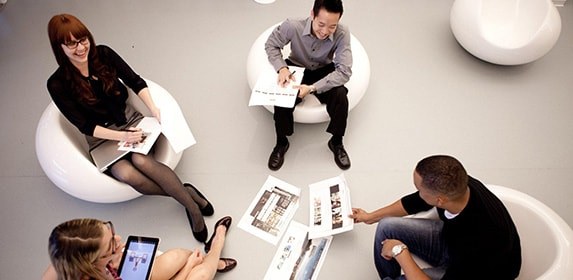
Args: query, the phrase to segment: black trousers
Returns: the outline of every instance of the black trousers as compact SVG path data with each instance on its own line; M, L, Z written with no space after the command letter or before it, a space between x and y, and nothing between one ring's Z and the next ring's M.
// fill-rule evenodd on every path
M348 90L345 86L337 86L325 92L315 95L322 104L326 104L327 112L330 117L330 121L326 131L334 135L340 136L344 136L347 124L348 110L348 100L347 96ZM293 134L294 130L294 121L293 112L297 104L303 101L301 98L297 97L294 108L287 108L274 106L274 118L277 137L289 136ZM334 62L322 68L314 70L305 69L301 84L311 85L335 70ZM287 59L286 61L288 65L294 65Z

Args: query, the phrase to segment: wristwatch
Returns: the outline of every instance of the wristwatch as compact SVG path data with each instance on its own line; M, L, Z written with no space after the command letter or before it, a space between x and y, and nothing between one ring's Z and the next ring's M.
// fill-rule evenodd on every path
M394 258L400 254L404 249L408 249L406 245L404 244L398 244L400 245L395 245L392 249L392 257Z
M315 86L311 85L309 86L310 88L310 92L308 93L313 94L317 92L317 91Z

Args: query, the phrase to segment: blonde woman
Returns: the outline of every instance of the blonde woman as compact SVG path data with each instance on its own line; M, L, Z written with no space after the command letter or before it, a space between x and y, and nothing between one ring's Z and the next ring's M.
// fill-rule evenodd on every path
M51 264L43 275L42 280L89 280L93 279L100 280L116 280L121 279L118 275L117 270L124 246L111 221L104 222L99 220L86 218L67 221L55 227L49 238L49 252ZM197 249L193 251L182 249L171 249L156 257L151 276L151 280L162 280L173 279L177 280L206 279L213 279L217 272L226 272L233 269L237 263L234 259L220 257L224 245L226 233L232 221L231 217L227 216L217 221L209 252L205 256Z

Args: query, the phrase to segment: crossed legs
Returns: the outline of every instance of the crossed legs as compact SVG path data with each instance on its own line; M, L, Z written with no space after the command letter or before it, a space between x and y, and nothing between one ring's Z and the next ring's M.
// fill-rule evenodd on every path
M185 187L174 171L167 166L157 161L150 155L145 155L137 153L131 153L128 157L117 162L111 167L111 173L114 178L131 186L137 191L145 195L159 195L172 197L185 207L192 216L192 227L194 232L199 232L203 230L205 225L203 217L199 207L204 207L208 202L200 197L191 189Z

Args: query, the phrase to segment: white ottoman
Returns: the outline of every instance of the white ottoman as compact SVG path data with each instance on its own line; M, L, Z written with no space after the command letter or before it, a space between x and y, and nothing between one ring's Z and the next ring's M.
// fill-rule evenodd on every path
M462 47L475 56L485 61L501 65L516 65L528 63L538 59L545 55L557 42L561 29L561 21L559 13L551 0L455 0L451 9L450 18L451 29L456 39Z
M370 75L370 65L368 56L362 45L354 35L351 35L351 45L353 57L352 76L345 86L347 87L348 91L349 111L353 109L359 102L364 95L368 87ZM266 30L256 39L251 48L247 60L247 77L250 88L253 88L259 76L262 71L275 71L269 62L264 47L266 41L271 33L281 23L271 26ZM317 123L329 121L329 117L326 111L326 105L321 104L314 95L309 95L303 99L301 103L297 105L293 114L295 122L304 123ZM290 52L289 44L283 50L284 57L286 58ZM264 106L271 112L275 111L272 106Z
M50 180L57 186L68 194L86 201L102 203L112 203L126 201L142 195L136 191L129 185L122 183L107 175L99 172L91 160L84 135L63 116L52 101L45 110L39 122L36 132L36 152L40 165ZM159 161L174 169L180 161L183 152L176 153L162 134L155 145L155 158ZM177 102L165 89L150 80L146 80L151 96L160 110L164 111L179 107ZM145 115L150 115L148 109L134 92L129 90L130 96L128 102Z

